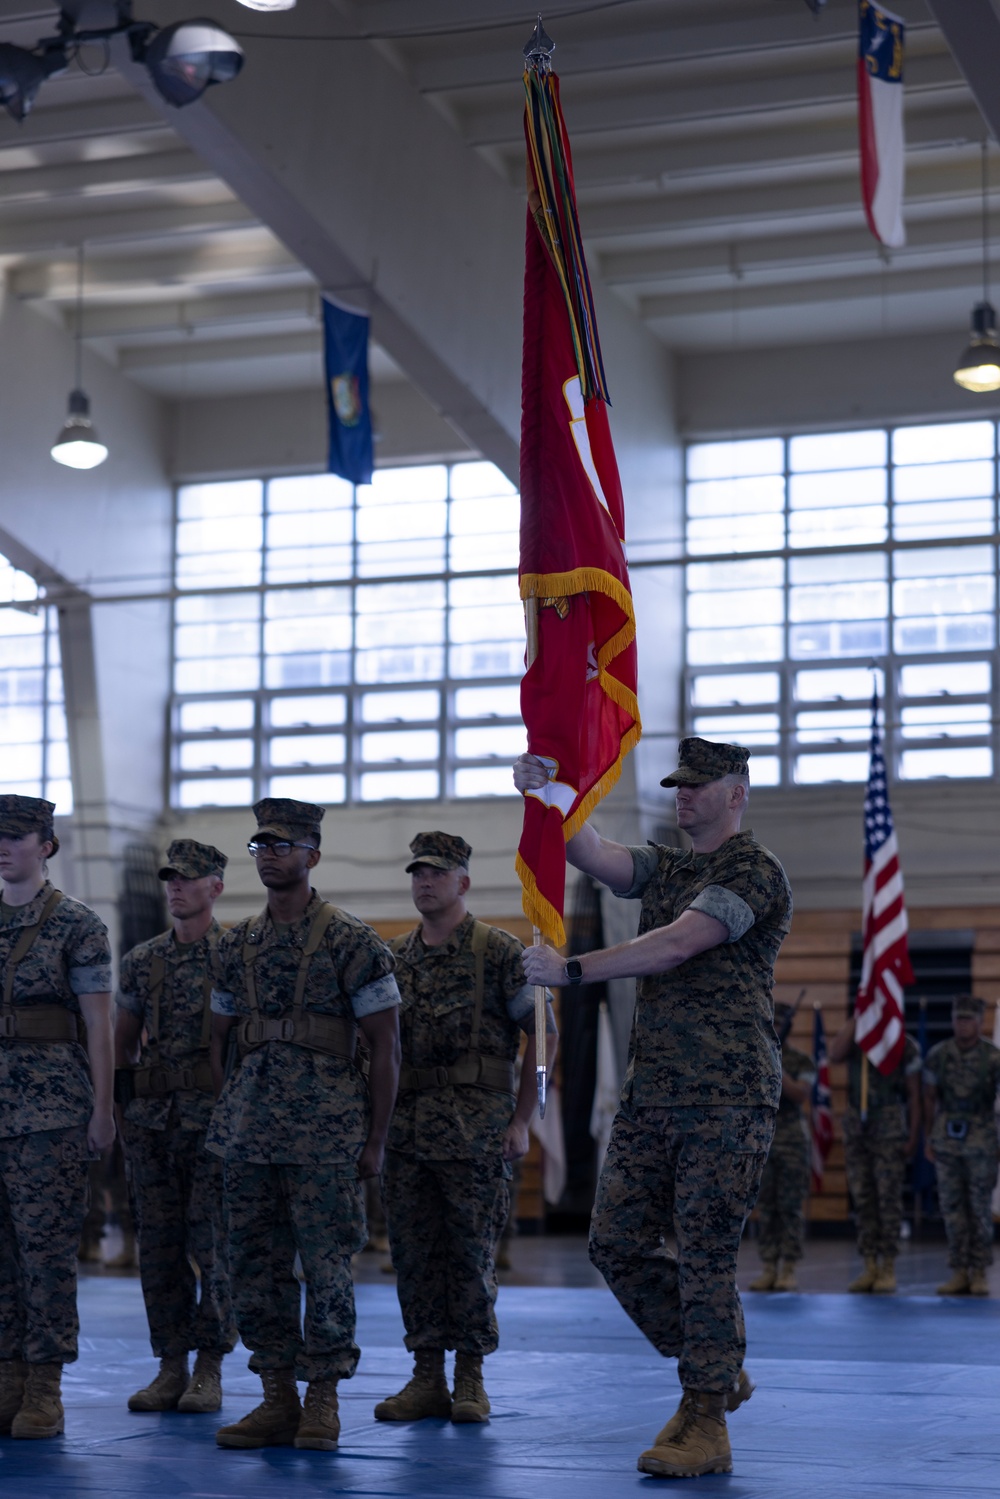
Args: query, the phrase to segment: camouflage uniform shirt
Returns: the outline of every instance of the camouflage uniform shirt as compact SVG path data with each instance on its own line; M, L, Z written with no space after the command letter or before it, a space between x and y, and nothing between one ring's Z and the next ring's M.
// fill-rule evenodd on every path
M777 1108L780 1096L780 1054L773 1026L773 965L791 920L791 893L779 860L747 832L728 838L717 850L702 854L656 845L631 848L635 879L621 897L642 899L639 934L670 924L688 910L701 911L724 924L730 940L694 956L673 970L640 978L622 1098L636 1107L736 1106Z
M936 1089L938 1104L930 1140L935 1151L959 1154L971 1150L997 1151L997 1139L994 1103L1000 1083L1000 1050L984 1039L979 1039L975 1046L963 1052L952 1037L931 1048L924 1062L924 1081ZM963 1141L950 1139L947 1134L948 1118L967 1121L968 1133Z
M807 1135L807 1128L801 1105L782 1095L778 1107L774 1140L771 1150L785 1142L799 1144ZM811 1087L815 1080L815 1064L812 1058L786 1042L781 1049L781 1070L794 1081Z
M397 976L401 998L400 1024L403 1063L419 1068L452 1066L470 1048L475 989L475 959L471 946L475 918L469 913L444 942L434 947L425 946L418 926L396 952ZM388 1149L424 1160L457 1160L498 1153L513 1112L513 1096L473 1085L448 1087L400 1092L390 1128ZM519 939L491 926L484 958L484 976L479 1053L512 1062L517 1058L522 1023L534 1010L534 990L525 983Z
M223 930L214 918L206 933L193 944L179 944L172 929L134 948L123 958L116 1006L141 1020L148 1033L153 1021L151 973L154 957L159 956L163 964L163 982L159 999L159 1045L143 1044L140 1056L140 1067L163 1066L170 1070L193 1067L200 1061L208 1062L208 1051L201 1049L207 986L212 983L212 946L216 946ZM207 1127L214 1102L212 1095L201 1090L185 1090L158 1097L133 1098L124 1113L130 1124L161 1131L175 1124L183 1130L201 1131Z
M82 1045L22 1041L0 1044L0 1138L71 1128L88 1124L94 1101L86 1053ZM110 991L111 985L111 956L106 928L97 915L86 906L64 895L42 926L29 952L16 967L12 995L13 1006L57 1005L80 1015L79 996ZM35 898L22 907L6 908L0 930L0 987L8 960L26 927L37 923L53 887L47 881Z
M352 1172L367 1136L369 1110L366 1084L360 1071L345 1058L273 1040L249 1052L226 1083L212 1117L205 1148L229 1161L244 1163L341 1166ZM338 909L309 965L304 1010L345 1019L358 1018L399 1004L391 951L367 924ZM278 930L268 915L244 920L222 935L218 953L220 980L212 995L212 1012L241 1019L252 1016L244 971L244 943L255 949L254 975L261 1016L274 1016L291 1011L301 954L322 899L314 891L302 918Z
M879 1115L902 1131L904 1114L908 1099L906 1078L921 1072L922 1062L919 1049L911 1037L905 1035L903 1056L899 1065L887 1076L869 1062L867 1102L868 1120L871 1125ZM861 1101L861 1084L864 1053L855 1041L852 1045L848 1060L848 1112L860 1115Z

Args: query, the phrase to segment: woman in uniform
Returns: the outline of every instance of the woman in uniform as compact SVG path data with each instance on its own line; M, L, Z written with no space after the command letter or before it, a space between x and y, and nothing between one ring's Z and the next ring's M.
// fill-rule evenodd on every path
M1 795L0 800L0 1248L0 1433L20 1438L53 1438L65 1429L60 1390L62 1365L77 1358L76 1255L87 1204L88 1161L114 1141L110 955L106 928L91 909L55 890L47 878L47 859L57 851L52 802L18 795Z

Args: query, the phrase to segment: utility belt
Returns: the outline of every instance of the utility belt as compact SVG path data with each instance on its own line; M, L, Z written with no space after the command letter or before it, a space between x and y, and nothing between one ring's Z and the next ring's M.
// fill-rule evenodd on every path
M444 1066L417 1068L404 1063L400 1070L399 1093L420 1092L451 1086L475 1086L510 1095L515 1095L515 1079L514 1064L500 1058L469 1052L449 1067Z
M81 1018L60 1005L18 1006L0 1013L0 1041L16 1041L78 1043L84 1040L86 1032Z
M214 1093L210 1063L204 1058L190 1067L172 1069L162 1065L117 1069L115 1075L115 1100L124 1106L136 1098L163 1098L179 1091L196 1091L210 1094Z
M959 1104L955 1108L945 1111L945 1131L947 1139L961 1142L967 1138L971 1126L978 1119L988 1127L993 1123L992 1111L973 1108L971 1104Z
M297 1016L289 1014L273 1017L256 1016L245 1019L237 1027L237 1048L241 1059L249 1052L271 1042L290 1044L354 1061L357 1048L358 1028L355 1021L342 1017L305 1012Z

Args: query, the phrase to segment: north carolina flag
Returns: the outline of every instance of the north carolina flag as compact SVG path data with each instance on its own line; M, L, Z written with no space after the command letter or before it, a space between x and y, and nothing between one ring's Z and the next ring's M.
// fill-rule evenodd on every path
M622 760L641 734L636 692L635 624L624 545L624 504L609 425L594 312L577 219L571 160L555 74L530 69L525 73L529 195L526 242L522 384L520 590L529 612L537 608L537 649L532 660L529 620L529 660L521 691L522 716L528 731L528 749L551 767L547 787L524 798L524 826L516 860L526 916L556 945L564 943L565 844L620 775Z
M859 0L859 45L858 70L859 130L862 195L867 221L874 236L886 247L899 248L907 242L902 215L905 163L903 76L905 26L902 20L868 0Z

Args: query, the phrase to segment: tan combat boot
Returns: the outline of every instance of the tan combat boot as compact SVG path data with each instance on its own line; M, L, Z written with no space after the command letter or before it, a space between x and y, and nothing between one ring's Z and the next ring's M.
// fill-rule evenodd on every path
M135 1412L159 1412L175 1410L187 1386L189 1377L187 1354L164 1357L160 1361L159 1372L150 1383L128 1398L128 1409Z
M795 1271L795 1265L793 1261L785 1260L779 1273L775 1280L773 1289L777 1292L794 1292L799 1291Z
M894 1294L897 1290L897 1283L895 1271L895 1257L885 1256L880 1262L878 1274L871 1288L873 1294Z
M221 1447L243 1449L270 1446L291 1446L295 1441L302 1415L302 1410L293 1370L286 1368L260 1371L260 1376L264 1394L264 1401L238 1422L218 1429L216 1433L217 1444Z
M445 1377L445 1355L443 1349L417 1349L414 1353L414 1372L412 1377L399 1393L379 1402L374 1409L375 1419L382 1421L415 1421L430 1418L448 1419L451 1415L451 1397Z
M969 1276L968 1293L973 1296L980 1297L988 1297L990 1293L985 1270L980 1268L971 1270Z
M339 1407L337 1389L338 1379L334 1377L323 1380L313 1380L308 1383L302 1416L294 1440L294 1446L299 1449L324 1450L333 1450L337 1447L340 1431Z
M687 1390L682 1401L683 1417L680 1428L670 1441L661 1445L658 1438L653 1447L642 1453L637 1462L638 1471L659 1477L690 1477L719 1472L728 1473L732 1471L731 1451L725 1417L727 1396Z
M694 1398L693 1393L687 1392L683 1395L677 1410L655 1438L653 1446L658 1447L669 1445L680 1431L684 1421L688 1403ZM727 1411L733 1413L742 1403L749 1400L755 1389L755 1384L745 1370L741 1368L736 1382L725 1398Z
M192 1375L177 1403L177 1410L184 1413L208 1413L218 1411L222 1403L221 1370L222 1354L199 1350Z
M0 1435L9 1435L12 1423L22 1404L27 1366L19 1359L0 1360Z
M64 1409L60 1394L62 1365L58 1363L45 1364L28 1364L22 1403L11 1424L11 1435L16 1439L40 1439L56 1437L64 1432Z
M755 1280L750 1283L749 1290L753 1292L766 1292L774 1289L778 1271L777 1262L765 1262L760 1273Z
M851 1293L871 1293L879 1274L879 1268L877 1259L873 1257L866 1257L863 1270L849 1285L847 1289Z
M968 1294L970 1289L969 1274L968 1270L964 1268L955 1268L948 1279L936 1288L936 1294L943 1296L955 1296Z
M488 1420L491 1408L482 1380L482 1355L458 1350L455 1357L454 1388L450 1414L452 1422L458 1424L484 1422Z

